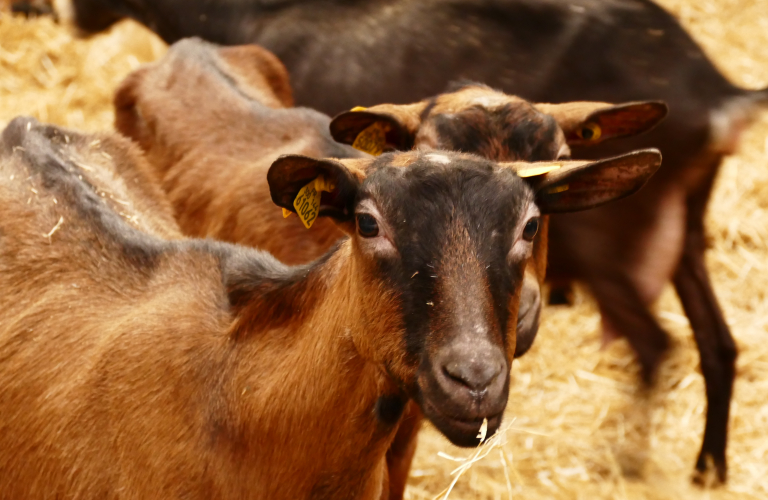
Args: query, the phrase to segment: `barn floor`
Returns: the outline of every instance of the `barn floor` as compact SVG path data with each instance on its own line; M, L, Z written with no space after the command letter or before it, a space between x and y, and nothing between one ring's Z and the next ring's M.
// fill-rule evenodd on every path
M601 350L598 313L588 294L578 291L575 307L551 307L544 313L543 326L532 352L515 363L505 431L478 451L454 448L432 428L423 431L406 498L434 499L462 472L449 496L454 499L768 499L768 217L768 112L764 112L744 135L739 152L724 162L707 219L711 247L707 258L718 297L738 343L740 353L728 448L729 482L725 487L694 487L690 480L703 429L705 399L695 346L686 319L672 290L667 290L656 309L658 317L674 337L674 349L662 369L659 385L649 393L637 386L635 362L625 342L619 341ZM138 25L126 21L104 35L80 40L65 23L59 26L48 19L26 20L0 15L0 127L19 113L32 115L44 121L87 130L110 129L112 124L111 92L122 78L141 63L159 58L165 50L164 44ZM732 82L755 89L768 85L768 0L661 0L662 4L677 15Z

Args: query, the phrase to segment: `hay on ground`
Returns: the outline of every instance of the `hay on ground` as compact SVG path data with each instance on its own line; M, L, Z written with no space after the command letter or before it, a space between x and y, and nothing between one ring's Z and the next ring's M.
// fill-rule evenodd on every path
M155 60L164 54L166 47L162 41L135 23L122 23L107 34L80 40L71 29L55 23L49 18L26 20L21 16L11 16L6 12L0 14L0 125L19 115L31 115L43 121L84 130L103 130L111 128L113 123L112 97L116 86L130 72L142 63Z
M690 478L703 431L705 400L697 353L686 318L672 290L668 289L655 309L662 323L674 336L674 349L661 370L658 387L648 394L638 388L634 359L625 342L616 342L606 350L600 350L599 318L593 301L581 291L574 306L547 309L536 345L527 356L515 362L505 432L489 441L487 452L470 467L463 467L450 499L687 499L768 499L768 193L768 113L763 113L743 137L739 152L724 162L706 221L712 244L707 259L716 292L740 348L728 448L729 481L726 486L709 490L691 486ZM27 21L0 14L0 125L23 113L49 122L86 130L109 129L114 121L110 96L121 79L142 62L157 59L166 49L159 39L134 23L123 22L105 34L84 41L74 36L69 28L45 19ZM732 82L755 89L768 85L768 0L661 0L663 5L677 15ZM454 448L431 427L422 433L406 499L433 499L453 482L458 457L474 457L475 451Z

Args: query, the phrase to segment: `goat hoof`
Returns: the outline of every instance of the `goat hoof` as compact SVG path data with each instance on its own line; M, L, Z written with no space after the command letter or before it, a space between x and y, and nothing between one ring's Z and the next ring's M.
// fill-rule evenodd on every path
M662 357L661 353L654 353L651 355L639 356L640 372L641 379L644 385L649 388L654 386L657 376Z
M725 457L714 458L712 454L702 452L697 461L696 468L692 478L692 482L703 487L707 488L715 486L719 484L724 484L727 479L727 466Z
M641 363L641 379L644 385L648 387L653 386L655 382L658 369L658 362L648 365L644 363Z
M645 385L649 387L653 386L656 380L660 364L662 363L669 348L669 340L666 338L662 345L649 346L641 352L637 352L638 360L641 366L641 378Z

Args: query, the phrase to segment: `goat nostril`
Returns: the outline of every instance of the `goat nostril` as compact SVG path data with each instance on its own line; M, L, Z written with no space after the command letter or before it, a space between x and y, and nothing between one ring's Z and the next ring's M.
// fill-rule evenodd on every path
M501 364L497 363L476 363L461 364L453 362L449 362L443 366L443 372L446 377L454 382L467 387L474 396L481 397L486 393L488 388L503 370Z
M446 377L460 384L467 385L465 381L462 377L460 371L455 368L457 368L455 364L451 363L443 367L443 372Z

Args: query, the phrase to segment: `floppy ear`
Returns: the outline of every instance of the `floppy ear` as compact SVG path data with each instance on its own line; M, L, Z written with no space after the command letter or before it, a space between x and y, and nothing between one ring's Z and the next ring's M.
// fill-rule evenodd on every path
M517 171L520 176L530 183L535 192L536 203L543 214L573 212L593 208L630 195L639 190L657 170L661 164L661 153L655 149L646 149L611 158L592 161L574 161L506 164Z
M351 145L355 148L378 157L384 151L399 150L405 151L412 149L416 135L421 124L421 114L427 105L426 101L413 104L403 105L382 104L369 108L357 107L350 111L341 113L332 119L330 126L331 135L338 142Z
M290 212L297 213L308 228L317 216L329 216L340 222L352 220L355 198L364 175L362 170L347 166L335 160L317 159L301 155L283 155L273 162L267 174L267 179L272 199L275 204ZM317 193L319 203L315 207L311 199L298 208L295 205L298 195L308 187ZM317 190L316 180L320 181L322 188Z
M636 135L650 130L663 120L668 112L668 106L662 101L643 101L615 105L596 102L575 102L559 104L536 104L535 107L540 111L553 116L565 134L566 139L569 146L581 146L598 144L606 140Z

